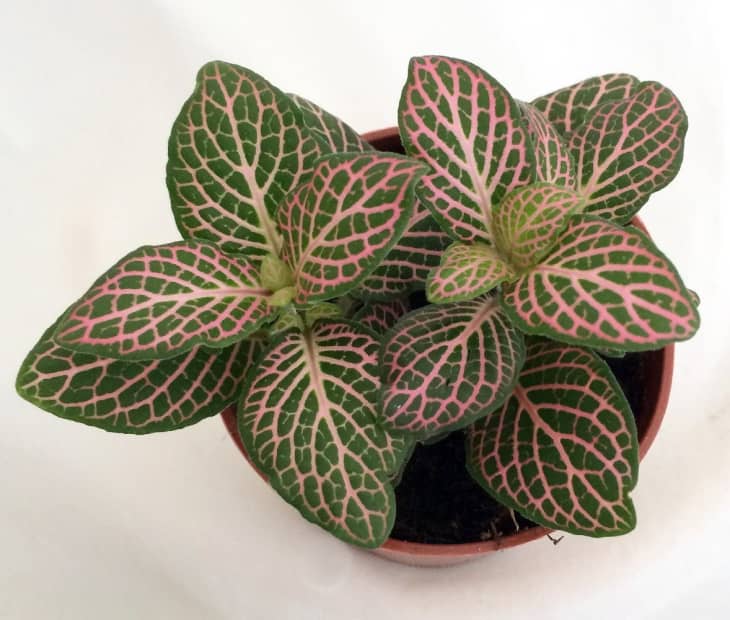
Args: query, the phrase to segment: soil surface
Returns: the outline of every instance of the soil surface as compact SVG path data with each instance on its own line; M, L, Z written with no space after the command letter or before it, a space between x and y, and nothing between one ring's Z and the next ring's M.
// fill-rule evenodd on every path
M396 520L390 537L405 541L435 544L456 544L477 542L515 533L519 529L535 527L534 523L518 514L512 515L508 509L490 497L468 474L465 467L464 432L457 431L430 445L418 445L404 471L400 482L395 490L397 503ZM639 353L629 353L624 358L607 359L635 414L643 411L644 357Z

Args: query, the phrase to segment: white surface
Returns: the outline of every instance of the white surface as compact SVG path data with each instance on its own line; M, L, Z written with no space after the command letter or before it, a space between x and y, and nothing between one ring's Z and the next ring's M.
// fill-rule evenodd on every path
M0 619L257 619L626 618L730 618L727 580L730 567L730 396L728 335L730 216L728 205L728 22L723 2L414 2L191 2L41 2L1 0L0 5L0 180L4 233L2 247L2 410L0 414ZM163 183L168 128L192 85L196 68L211 57L249 65L284 88L307 95L363 130L392 125L409 55L432 52L458 55L486 67L518 97L529 98L594 74L621 69L669 84L683 100L691 120L684 164L678 179L641 212L653 235L702 297L703 328L696 340L678 347L675 384L666 421L643 467L635 498L639 515L638 530L623 539L594 541L569 536L556 547L543 540L458 568L427 570L402 567L345 546L304 522L246 468L217 418L168 436L128 438L65 422L32 407L14 395L12 384L18 363L46 326L110 264L133 247L177 239Z

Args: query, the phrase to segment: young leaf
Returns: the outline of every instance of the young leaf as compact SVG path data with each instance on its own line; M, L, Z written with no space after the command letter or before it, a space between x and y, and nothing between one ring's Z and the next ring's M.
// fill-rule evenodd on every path
M178 228L185 238L197 238L214 242L227 251L256 255L279 254L281 241L274 222L275 209L284 196L311 170L316 154L316 142L303 130L299 109L289 98L259 75L245 68L219 61L205 64L199 71L194 92L184 105L172 128L168 150L167 183Z
M581 197L573 190L550 184L539 183L516 189L510 193L494 210L493 216L496 246L515 268L519 270L528 269L538 263L552 248L558 236L565 228L569 218L581 204Z
M355 314L352 320L374 331L379 334L383 334L388 330L395 325L398 320L410 310L410 304L406 298L389 301L365 303Z
M324 319L343 318L342 308L335 303L327 302L318 302L309 307L305 312L305 325L310 328L317 320Z
M628 98L639 81L635 76L625 74L608 74L590 78L540 97L532 101L531 105L543 113L552 124L565 136L569 134L582 124L588 112L594 108L606 102Z
M463 427L497 407L510 393L517 379L524 357L524 347L522 335L513 328L500 310L498 299L491 295L472 300L426 307L406 315L384 338L380 359L383 383L380 412L383 426L405 432L419 439Z
M468 243L477 240L492 243L491 206L498 203L508 191L532 181L534 158L517 104L497 81L479 68L465 61L437 56L426 56L410 60L408 79L404 87L399 109L399 124L402 140L407 153L428 163L434 172L424 176L417 190L419 196L432 211L443 228L457 241Z
M278 211L278 222L284 238L284 257L294 273L297 293L294 302L301 304L330 299L348 292L371 273L401 235L407 223L413 204L414 183L423 170L422 164L401 156L377 153L347 153L326 156L318 160L312 177L289 195Z
M499 284L514 277L512 269L500 256L494 248L478 241L470 245L455 243L448 248L442 257L440 266L433 270L429 276L426 289L428 300L432 303L441 303L468 300L488 292Z
M389 300L424 288L430 270L438 266L442 254L451 242L450 237L443 231L430 212L420 200L415 200L413 212L407 225L405 232L371 275L363 281L353 293L364 299L373 300Z
M301 112L303 123L310 131L319 145L320 154L348 152L365 152L374 150L372 146L367 142L352 128L337 117L305 98L291 93L290 96L298 106Z
M699 316L688 292L672 264L641 231L632 227L625 228L592 216L574 216L556 243L556 250L532 271L515 282L503 286L503 305L515 325L526 333L548 336L557 340L599 348L615 348L626 351L656 349L675 341L690 338L699 327Z
M687 129L687 117L679 101L669 89L655 82L643 82L637 86L629 98L604 104L590 112L581 126L572 134L569 144L576 162L579 178L579 192L586 198L585 211L621 223L627 223L653 193L665 187L678 173L683 155L684 139Z
M397 471L408 449L408 442L389 435L375 423L375 407L372 397L378 389L377 366L378 341L370 331L350 321L319 321L306 333L290 330L278 337L247 376L239 413L240 433L247 451L256 465L268 476L270 484L285 500L299 509L304 517L348 542L367 547L377 547L385 541L393 525L395 502L389 477Z
M159 246L144 246L130 253L99 278L87 293L69 309L59 323L55 337L59 344L77 350L105 356L133 359L148 359L170 357L184 352L199 344L214 347L226 346L255 332L272 313L267 300L270 292L259 284L257 270L242 257L235 259L226 255L213 245L197 241L181 241Z
M575 187L576 181L575 164L569 150L562 137L552 123L536 108L530 103L518 102L527 128L529 138L535 150L536 168L535 172L536 180L570 188Z
M294 306L290 305L282 308L281 309L276 319L268 329L270 335L278 334L292 328L302 331L305 329L305 324L303 318Z
M115 432L140 434L179 429L219 413L238 398L244 374L262 349L262 340L245 340L223 349L196 347L177 357L160 360L118 360L70 350L57 344L52 340L55 325L47 330L23 362L15 386L21 396L42 409L61 417Z
M638 473L638 439L634 420L628 403L606 363L589 351L544 340L528 342L526 361L517 387L501 408L477 422L469 429L467 437L467 469L475 480L495 499L543 526L596 537L624 534L634 528L636 520L634 507L629 494L636 484Z

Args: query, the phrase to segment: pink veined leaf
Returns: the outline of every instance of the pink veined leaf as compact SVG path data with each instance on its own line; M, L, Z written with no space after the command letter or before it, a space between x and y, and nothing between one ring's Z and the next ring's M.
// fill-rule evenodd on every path
M638 475L638 439L634 420L628 403L608 366L593 353L573 346L542 340L528 342L526 361L516 388L500 409L475 423L467 433L467 469L475 480L494 498L543 526L595 537L620 535L634 529L636 521L635 510L629 494L636 484Z
M646 202L651 194L665 187L678 173L683 156L684 140L687 129L687 117L678 99L669 89L655 82L641 82L629 98L604 104L587 115L584 123L571 135L569 144L576 162L579 178L578 190L586 198L585 211L621 223L626 223Z
M423 171L422 164L401 156L374 152L329 155L319 159L311 178L291 193L278 209L278 223L284 239L284 258L294 273L296 292L295 303L301 304L334 298L348 292L369 276L403 233L413 207L415 181Z
M73 349L110 357L134 359L150 359L171 357L197 346L224 347L255 332L273 313L266 300L271 293L259 284L257 269L243 257L233 259L211 244L197 241L181 241L159 246L145 246L130 253L99 278L87 293L67 311L58 324L55 339L59 344Z
M515 274L508 263L504 261L493 247L479 242L471 244L456 243L450 246L443 255L440 266L433 270L429 277L426 290L428 299L431 303L443 303L473 299L491 290L501 283L514 278Z
M378 390L377 363L379 344L374 334L365 328L352 322L331 319L318 321L308 331L289 330L275 340L246 378L239 414L239 430L247 451L254 462L267 476L272 487L307 518L347 542L366 547L377 547L386 540L393 524L395 512L394 492L389 478L398 471L409 450L410 440L391 436L376 424L373 394Z
M375 149L366 141L351 127L340 119L311 101L296 94L290 94L290 96L298 106L302 114L302 119L306 128L310 131L318 143L320 154L348 152L367 152Z
M383 334L397 323L396 322L410 310L410 304L407 298L394 299L396 300L369 302L364 304L355 314L352 319L355 322L361 324L379 334Z
M401 296L424 288L430 270L438 266L442 254L451 242L450 238L441 228L429 210L420 200L416 199L412 213L404 233L370 276L363 281L352 294L367 300L386 300Z
M518 280L503 287L503 305L513 323L524 332L596 348L614 348L624 351L635 351L656 349L672 342L690 338L699 328L699 315L684 284L671 263L640 230L631 227L625 228L592 216L574 216L557 241L555 250L539 265Z
M588 112L606 102L624 99L630 96L634 88L640 81L630 74L613 73L590 78L567 87L559 89L532 101L531 105L543 113L562 135L567 136L582 124Z
M552 123L546 118L544 114L532 105L524 102L519 102L519 106L526 124L529 138L535 150L536 167L535 172L536 180L570 188L574 188L576 183L575 163L563 138Z
M496 245L501 254L520 272L535 266L553 247L559 235L565 228L571 215L581 206L582 199L575 191L552 184L538 183L513 190L494 210L493 215Z
M380 358L383 385L380 402L380 419L383 426L398 431L407 431L409 435L421 440L451 430L461 428L498 407L510 393L517 379L524 357L523 335L514 329L501 311L497 297L488 295L473 300L429 306L407 314L385 336Z
M426 162L434 172L423 177L417 191L418 195L431 210L443 228L454 240L467 243L477 240L490 244L492 240L491 207L512 189L531 182L534 168L534 157L518 107L509 94L495 79L471 63L439 56L426 56L411 59L408 78L403 90L399 111L400 133L407 153Z
M23 362L17 379L16 388L21 396L42 409L60 417L115 432L141 434L179 429L219 413L238 398L244 375L262 349L262 340L244 340L222 349L194 348L177 357L159 360L121 360L70 350L53 342L55 325L48 329Z
M317 151L314 139L303 129L300 110L289 98L259 75L243 67L219 61L205 64L198 73L194 92L184 105L172 128L168 151L167 184L177 225L183 237L213 241L227 251L244 253L251 256L278 255L282 243L274 222L275 209L284 197L312 168Z

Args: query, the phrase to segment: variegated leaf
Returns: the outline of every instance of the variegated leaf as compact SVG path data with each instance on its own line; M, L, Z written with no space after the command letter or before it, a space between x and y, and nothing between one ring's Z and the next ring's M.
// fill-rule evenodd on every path
M402 298L389 301L369 302L365 304L357 311L353 317L353 321L365 326L379 334L383 334L397 323L396 322L410 310L410 304L407 298Z
M429 276L426 289L428 300L432 303L441 303L468 300L479 296L491 290L501 283L516 276L508 263L504 261L494 248L483 243L476 242L472 244L455 243L448 248L442 257L440 266L433 270Z
M407 315L385 335L380 360L383 383L380 412L383 425L421 439L465 426L499 406L512 390L523 362L524 348L522 335L513 328L500 310L498 299L494 296L484 296L473 300L425 307Z
M378 389L377 364L378 342L373 333L363 327L347 321L321 320L305 333L291 329L276 339L246 379L239 415L240 433L247 451L253 461L267 476L271 485L285 500L299 509L303 516L348 542L367 547L377 547L386 540L394 521L395 501L389 477L397 472L408 451L408 441L390 436L376 424L373 396Z
M223 349L196 347L177 357L161 360L119 360L71 350L57 344L52 340L55 325L48 329L23 362L16 383L17 392L29 402L57 416L115 432L140 434L179 429L219 413L238 398L244 375L262 349L262 340L245 340Z
M399 110L400 133L407 153L425 161L434 171L424 176L417 192L445 230L455 240L468 243L477 240L492 243L491 206L498 203L507 192L532 180L534 165L534 157L518 107L504 88L490 75L468 62L439 56L427 56L411 59L408 78L404 87Z
M516 326L526 333L548 336L557 340L599 348L615 348L626 351L657 349L669 343L691 337L699 326L699 316L688 292L672 264L641 231L632 227L625 228L592 216L574 216L556 243L556 250L532 271L514 283L503 286L503 305Z
M68 310L59 323L55 337L58 343L73 349L107 356L134 359L148 359L170 357L188 350L197 345L224 347L253 333L268 319L272 311L266 300L271 292L260 285L256 269L243 257L233 259L211 244L197 241L181 241L159 246L145 246L130 253L97 280L88 292Z
M372 146L367 142L352 128L340 119L306 98L293 94L288 95L295 101L301 111L303 123L319 144L319 150L321 154L348 152L365 152L374 150Z
M590 78L567 87L559 89L532 101L532 105L543 113L562 135L568 135L582 124L588 112L594 108L606 102L619 100L629 97L639 80L632 75L615 73Z
M513 190L495 209L493 215L496 245L500 252L517 270L522 271L535 265L550 251L559 235L565 228L569 218L580 206L581 198L575 191L552 184L538 183Z
M178 228L185 238L197 238L215 242L227 251L243 252L248 255L280 254L281 241L274 222L275 209L287 193L311 170L316 154L316 142L303 130L300 111L289 98L259 75L245 68L219 61L205 64L199 71L194 92L184 105L173 126L168 149L167 183Z
M638 437L632 413L624 395L606 363L588 350L540 339L528 343L526 361L517 387L501 408L474 424L469 430L467 438L467 468L475 480L495 499L543 526L596 537L624 534L634 528L636 520L634 507L629 494L636 484L638 473Z
M629 98L607 103L593 110L586 116L585 121L571 136L569 144L576 162L579 178L578 190L586 198L585 211L621 223L627 223L653 193L665 187L678 173L683 156L684 140L687 129L687 117L679 101L669 89L655 82L641 82Z
M289 195L278 210L278 223L284 238L284 257L294 273L296 290L295 302L300 304L329 299L347 293L372 272L402 234L411 214L415 181L423 171L423 164L400 156L373 152L330 155L319 159L312 177Z
M524 102L518 102L526 125L530 141L535 151L535 161L536 165L535 174L536 180L570 188L574 188L576 183L575 163L563 138L552 123L547 119L543 113L532 105Z
M430 212L420 200L415 200L413 212L404 233L370 276L363 281L353 293L364 299L375 300L386 300L395 298L424 288L430 270L438 266L442 254L451 242L450 237L443 231Z

